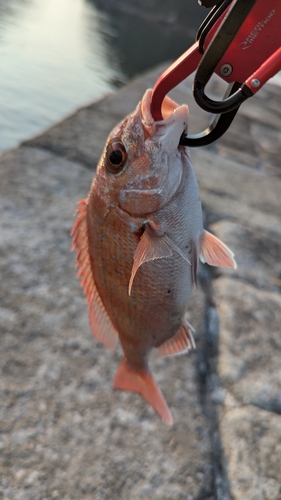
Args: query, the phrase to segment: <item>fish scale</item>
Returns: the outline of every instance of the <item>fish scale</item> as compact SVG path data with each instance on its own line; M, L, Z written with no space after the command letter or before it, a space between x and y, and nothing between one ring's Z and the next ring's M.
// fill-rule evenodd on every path
M102 262L96 261L93 270L99 293L116 329L120 332L120 338L122 342L122 336L138 338L140 344L150 347L158 345L169 338L180 326L181 318L185 311L192 289L192 285L190 265L175 253L171 259L157 260L145 263L138 271L134 283L131 296L128 295L128 284L131 272L134 254L140 238L130 230L132 223L132 218L125 214L121 218L118 211L110 209L101 225L102 229L107 232L107 237L101 240L101 246L97 254ZM164 208L159 211L158 219L165 218L165 227L173 239L182 246L191 246L191 242L188 238L188 224L183 229L180 222L183 218L183 209L177 211L172 207L185 206L181 199L186 195L186 189L177 193L171 201L171 209ZM93 208L92 220L99 215L94 211L96 191L94 189L91 204ZM142 226L142 221L134 219L135 227ZM115 273L116 265L118 269L118 276L112 277ZM157 338L153 340L152 335L157 330ZM92 225L91 230L94 234L97 228ZM167 289L172 290L172 294L166 294ZM99 287L97 283L103 283L106 285ZM110 236L114 234L114 239ZM177 321L172 321L175 317Z

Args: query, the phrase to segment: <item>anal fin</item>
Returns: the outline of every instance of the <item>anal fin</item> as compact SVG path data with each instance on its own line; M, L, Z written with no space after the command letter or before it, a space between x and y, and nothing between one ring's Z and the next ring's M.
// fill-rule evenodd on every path
M166 341L157 348L157 354L159 357L163 357L176 355L180 355L186 353L193 348L194 350L196 347L195 342L193 336L194 330L192 326L188 322L185 318L184 318L180 328L174 336Z
M234 257L234 253L220 240L217 237L205 230L201 242L201 247L200 260L204 263L208 263L209 265L223 267L230 267L236 269L237 265Z

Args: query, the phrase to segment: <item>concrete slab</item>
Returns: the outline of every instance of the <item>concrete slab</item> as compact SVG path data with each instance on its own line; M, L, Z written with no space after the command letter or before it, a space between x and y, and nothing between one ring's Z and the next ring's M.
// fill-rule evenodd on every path
M251 404L281 414L281 365L280 361L281 339L280 335L281 327L281 295L277 293L261 290L237 280L221 276L214 285L220 324L218 368L218 374L223 387L233 395L241 405Z
M235 409L226 413L220 424L222 435L222 440L225 456L225 466L229 478L232 500L279 500L281 493L281 471L280 467L281 457L281 420L279 416L252 406L247 406L240 409Z
M243 207L246 206L259 212L271 216L281 216L280 192L281 188L281 180L267 175L263 172L254 170L233 160L223 158L209 151L201 149L193 149L191 153L192 162L194 166L200 187L201 200L204 202L204 193L207 192L206 199L209 193L223 199L224 204L235 202L239 202ZM234 209L231 218L236 219L240 218L240 210L238 216Z
M280 498L280 478L271 458L281 450L273 448L280 422L280 278L281 207L280 202L280 137L281 123L279 105L281 89L268 85L242 107L229 132L214 145L191 150L207 224L236 251L239 267L237 272L208 272L203 266L200 272L201 287L190 303L190 320L197 330L198 352L182 358L153 361L152 368L175 417L175 424L168 430L136 394L112 393L111 383L121 356L120 351L109 353L92 338L89 330L85 300L74 272L69 236L76 202L87 194L95 167L107 136L112 127L134 108L147 87L152 86L166 64L146 74L112 95L81 110L18 149L7 153L0 160L1 225L0 258L2 284L0 313L1 341L1 377L0 498L21 500L136 499L226 500L231 499L276 500ZM193 102L189 79L170 95L179 102L187 102L190 107L190 132L204 129L208 120ZM222 84L215 78L208 91L213 98L222 95ZM265 434L263 422L269 422ZM263 448L256 452L258 441ZM227 467L222 466L225 456Z
M196 353L184 357L155 361L152 366L156 379L163 391L174 416L175 424L169 429L137 394L112 392L112 381L122 356L119 348L116 353L108 352L92 338L88 324L86 301L75 275L74 256L70 252L70 230L77 201L86 195L92 179L92 173L82 165L67 160L45 150L25 147L8 153L1 158L1 220L0 261L2 282L0 315L1 335L1 396L0 473L1 481L0 496L3 500L52 499L152 499L213 499L213 468L208 426L200 400L196 367ZM198 292L192 301L190 319L200 334L204 305L203 295Z
M272 227L257 228L250 218L245 225L241 218L239 223L227 220L222 220L210 225L210 230L230 247L235 254L235 258L238 266L234 274L232 270L225 268L218 271L221 274L238 278L259 288L270 290L276 292L280 292L281 282L281 264L280 260L281 250L281 240L280 236L272 231Z

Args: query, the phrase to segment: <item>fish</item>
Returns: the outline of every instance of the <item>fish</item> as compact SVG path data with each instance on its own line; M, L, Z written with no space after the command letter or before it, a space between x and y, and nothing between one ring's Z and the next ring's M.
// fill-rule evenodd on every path
M148 89L134 111L113 129L106 142L88 196L79 202L72 231L72 249L76 249L76 267L88 303L90 328L95 338L109 349L115 349L119 341L124 355L113 381L113 389L137 392L147 401L165 423L172 425L173 417L162 392L149 369L149 354L154 351L160 357L182 354L195 347L192 327L187 320L186 313L193 286L197 281L198 259L213 266L236 267L233 252L216 237L203 228L202 211L198 186L187 148L179 144L180 136L188 130L188 106L178 104L166 95L162 106L163 120L154 121L150 110L152 90Z

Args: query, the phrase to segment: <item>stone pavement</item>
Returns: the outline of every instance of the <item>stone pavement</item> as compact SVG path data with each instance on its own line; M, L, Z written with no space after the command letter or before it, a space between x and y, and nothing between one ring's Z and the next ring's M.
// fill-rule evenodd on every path
M0 500L140 500L281 500L281 261L281 189L280 146L281 122L280 101L281 89L268 85L254 98L242 106L229 132L214 145L190 151L199 184L206 225L229 245L236 254L239 269L231 271L200 266L200 284L189 305L189 318L196 330L197 350L186 356L152 361L151 367L172 411L176 423L170 428L163 424L137 394L112 391L111 384L121 357L121 350L111 353L96 342L89 331L86 303L74 271L74 256L70 252L69 234L77 201L86 196L106 137L111 128L135 107L147 87L152 87L163 67L144 75L117 92L79 111L40 136L3 155L1 159L1 221L0 262L2 278L0 312L1 343L0 496ZM190 82L185 82L173 94L174 99L190 104L190 130L199 131L206 122L205 114L199 112L191 97ZM222 85L216 80L211 84L210 95L219 95Z

